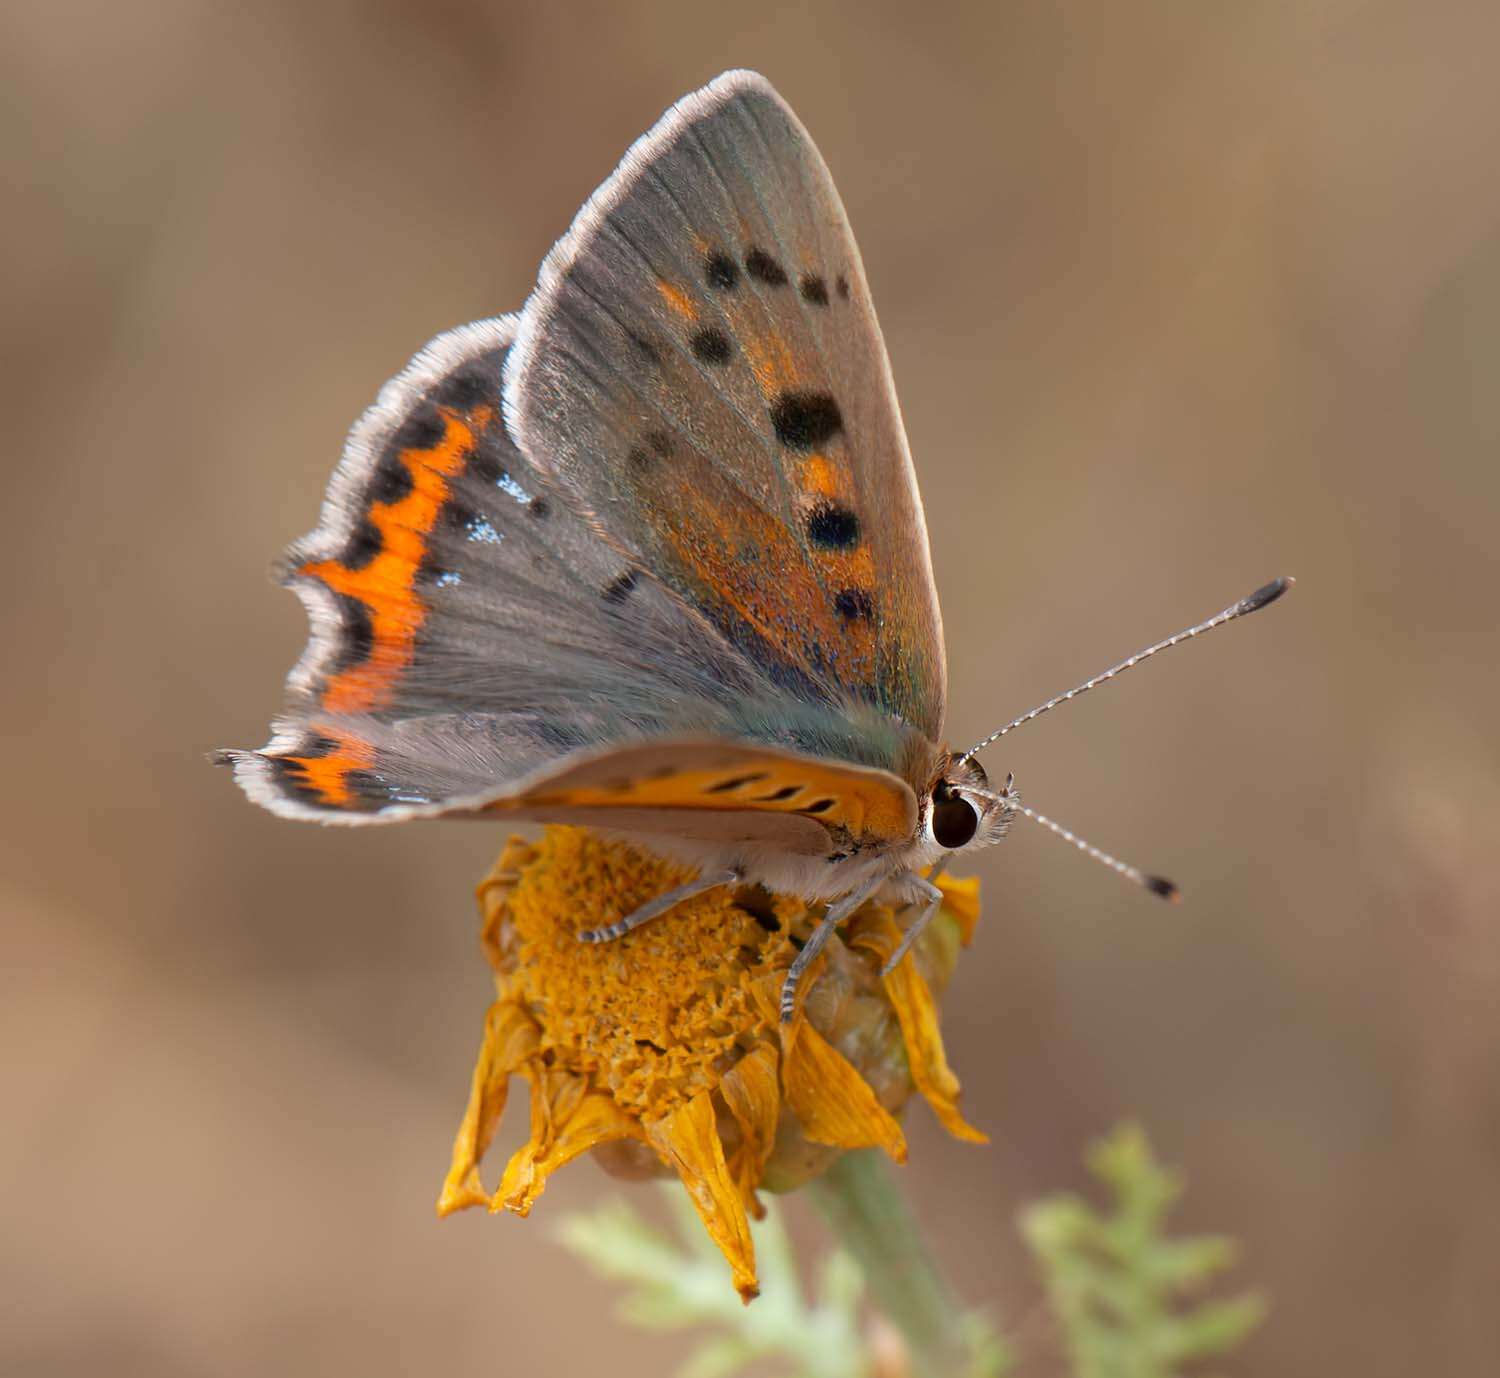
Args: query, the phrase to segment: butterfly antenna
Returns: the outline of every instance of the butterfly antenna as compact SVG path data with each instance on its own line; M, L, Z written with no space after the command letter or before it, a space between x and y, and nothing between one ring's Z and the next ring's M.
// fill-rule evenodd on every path
M1021 715L966 750L958 759L966 761L1017 727L1084 693L1163 651L1267 606L1282 596L1296 582L1290 577L1280 577L1210 618L1144 649L1070 690ZM1076 842L1065 830L1057 829L1061 834Z
M1123 861L1088 842L1057 822L1021 802L1013 787L1013 775L1008 777L1004 791L997 793L965 784L956 787L964 794L971 794L999 804L1007 810L1020 813L1070 843L1092 859L1101 863L1128 880L1173 903L1180 902L1181 894L1175 883L1165 877L1144 871Z

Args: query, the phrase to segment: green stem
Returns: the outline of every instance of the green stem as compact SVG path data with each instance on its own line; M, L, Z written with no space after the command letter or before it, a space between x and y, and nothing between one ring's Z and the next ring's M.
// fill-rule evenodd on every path
M960 1378L971 1370L972 1356L966 1337L965 1315L941 1275L920 1227L877 1150L848 1151L810 1188L818 1207L837 1238L859 1265L877 1307L902 1333L911 1354L913 1378Z

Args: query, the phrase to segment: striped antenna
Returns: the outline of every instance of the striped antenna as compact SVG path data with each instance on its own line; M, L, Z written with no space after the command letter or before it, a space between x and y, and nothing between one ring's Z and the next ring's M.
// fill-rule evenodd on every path
M1128 880L1173 903L1179 902L1181 897L1179 888L1167 878L1141 870L1094 846L1065 827L1021 802L1013 786L1014 776L1009 774L1004 791L997 793L966 784L955 784L951 787L962 794L973 795L999 804L1008 811L1019 812L1070 843L1092 859L1101 863Z
M1142 650L1078 686L1021 715L966 750L958 759L966 761L1017 727L1111 679L1158 653L1267 606L1282 596L1296 582L1290 577L1280 577L1210 618ZM1063 836L1077 843L1071 834L1048 823Z

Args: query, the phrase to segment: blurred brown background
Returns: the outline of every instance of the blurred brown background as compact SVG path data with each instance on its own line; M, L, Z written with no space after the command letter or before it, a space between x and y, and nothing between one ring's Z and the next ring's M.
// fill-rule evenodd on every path
M1038 1294L1012 1225L1019 1202L1077 1180L1083 1143L1131 1112L1191 1179L1184 1224L1235 1233L1275 1309L1236 1371L1268 1375L1473 1374L1494 1369L1500 1272L1500 756L1495 729L1500 319L1500 11L1490 4L1281 0L1264 4L1110 3L541 6L461 1L9 4L0 20L4 89L8 640L0 1053L0 1368L11 1374L659 1374L683 1351L672 1338L622 1337L607 1314L614 1295L555 1246L548 1221L610 1189L588 1165L561 1174L532 1220L432 1216L487 997L469 893L499 833L457 824L353 834L286 824L254 809L202 757L215 744L258 744L303 634L300 608L264 578L280 545L309 527L347 425L422 341L451 324L521 304L543 253L626 146L673 99L732 64L763 69L803 115L841 183L882 315L928 507L952 661L952 731L961 741L1284 571L1302 582L1283 606L1017 733L989 764L1015 770L1031 801L1100 843L1179 879L1190 902L1159 907L1033 828L981 858L988 914L950 998L948 1045L990 1149L951 1143L916 1109L908 1182L965 1297L1022 1326Z

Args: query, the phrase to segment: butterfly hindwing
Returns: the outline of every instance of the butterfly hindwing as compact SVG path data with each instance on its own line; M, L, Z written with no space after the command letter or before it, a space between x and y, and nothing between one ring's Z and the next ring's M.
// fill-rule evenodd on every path
M744 840L771 841L794 854L819 855L868 840L909 836L916 822L916 796L895 774L749 744L714 740L662 742L618 749L561 764L548 775L484 806L484 812L674 836L725 839L733 829Z
M945 707L942 639L921 508L883 345L854 241L828 172L805 130L766 82L751 73L730 73L674 107L631 151L548 258L506 369L506 415L521 447L552 468L605 530L637 551L655 575L708 616L773 681L827 702L854 697L895 715L935 740Z
M603 540L510 441L500 411L500 374L514 334L514 317L469 325L438 338L391 384L351 434L316 531L293 546L282 561L282 577L307 605L312 631L309 646L288 680L288 703L271 744L259 753L232 753L240 780L258 801L289 815L357 819L499 789L572 751L681 730L721 731L725 704L752 700L757 675L709 625Z

